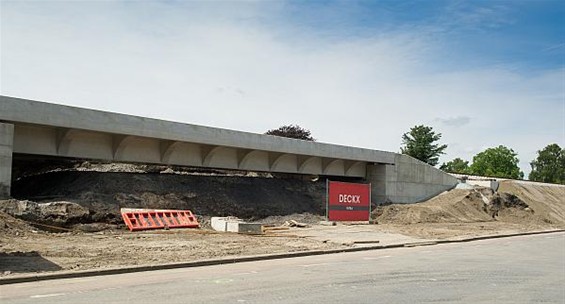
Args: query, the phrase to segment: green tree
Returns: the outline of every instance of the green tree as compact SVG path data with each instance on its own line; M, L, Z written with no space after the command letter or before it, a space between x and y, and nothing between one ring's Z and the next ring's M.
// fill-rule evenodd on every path
M537 151L538 155L537 158L530 163L532 170L529 176L530 180L534 181L565 184L565 149L561 149L559 145L554 143L547 146L542 151Z
M518 179L522 179L524 175L520 170L518 166L519 160L516 153L513 150L502 145L494 148L489 148L484 151L479 153L473 157L473 162L470 167L470 173L476 175L505 178Z
M464 160L460 158L456 158L446 163L443 163L440 167L441 170L452 173L467 174L468 174L469 170L469 162Z
M447 145L441 145L434 143L441 139L441 133L435 133L431 127L422 125L418 125L411 128L409 132L403 134L402 139L403 148L401 146L401 153L408 155L434 166L438 163L439 156L445 152L443 152L447 147Z
M315 141L315 138L312 137L310 131L301 127L297 125L285 125L275 129L269 130L264 134L268 135L272 135L277 136L297 139L311 141Z

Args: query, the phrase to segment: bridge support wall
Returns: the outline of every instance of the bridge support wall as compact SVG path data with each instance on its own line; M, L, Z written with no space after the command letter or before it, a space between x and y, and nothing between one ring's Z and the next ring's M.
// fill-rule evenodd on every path
M458 182L456 178L436 168L409 156L398 154L395 158L395 165L379 164L367 164L367 181L372 184L372 197L373 203L381 204L384 203L414 203L423 201L431 198L439 194L444 191L449 190L456 186Z
M12 170L12 161L14 130L14 125L10 124L0 123L0 199L6 199L10 197L11 180Z

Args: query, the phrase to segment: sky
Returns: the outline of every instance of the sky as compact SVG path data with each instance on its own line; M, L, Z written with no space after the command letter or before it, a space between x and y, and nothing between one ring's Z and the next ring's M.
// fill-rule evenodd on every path
M288 124L297 124L307 129L320 142L399 152L402 134L423 123L443 135L440 143L449 145L439 162L445 162L457 157L472 161L473 156L487 148L504 145L518 152L519 166L527 175L537 151L554 142L565 148L565 2L558 1L201 1L0 1L0 94L9 96L195 124L259 133Z

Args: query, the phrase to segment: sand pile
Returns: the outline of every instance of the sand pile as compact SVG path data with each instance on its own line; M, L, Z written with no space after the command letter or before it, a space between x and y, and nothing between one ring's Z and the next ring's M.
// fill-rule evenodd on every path
M454 189L433 198L425 202L416 204L394 204L378 208L373 213L379 223L411 224L418 223L444 223L463 222L465 223L490 221L494 219L486 213L483 208L485 204L479 191L474 190Z
M514 181L503 181L500 185L499 191L513 194L520 198L528 205L530 209L534 211L534 216L538 221L561 226L565 226L565 186L561 185L557 185L537 183L533 183Z
M537 213L538 208L542 214L547 213L547 208L540 208L540 203L533 207L516 195L511 193L502 192L494 193L488 188L480 188L478 189L455 189L444 193L425 202L414 204L394 204L377 208L373 213L373 217L381 224L406 224L429 223L466 223L495 221L528 224L542 222L548 223L547 218Z

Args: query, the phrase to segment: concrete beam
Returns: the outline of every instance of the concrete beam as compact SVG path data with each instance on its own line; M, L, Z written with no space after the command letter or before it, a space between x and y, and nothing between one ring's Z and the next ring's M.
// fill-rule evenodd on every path
M4 123L0 123L0 199L6 199L10 197L12 169L13 137L14 139L14 125Z
M395 153L361 148L306 141L252 133L173 122L141 117L73 107L4 96L0 95L0 121L19 124L23 123L57 128L81 130L126 136L131 136L200 144L206 145L273 152L306 156L367 162L373 162L393 164Z

